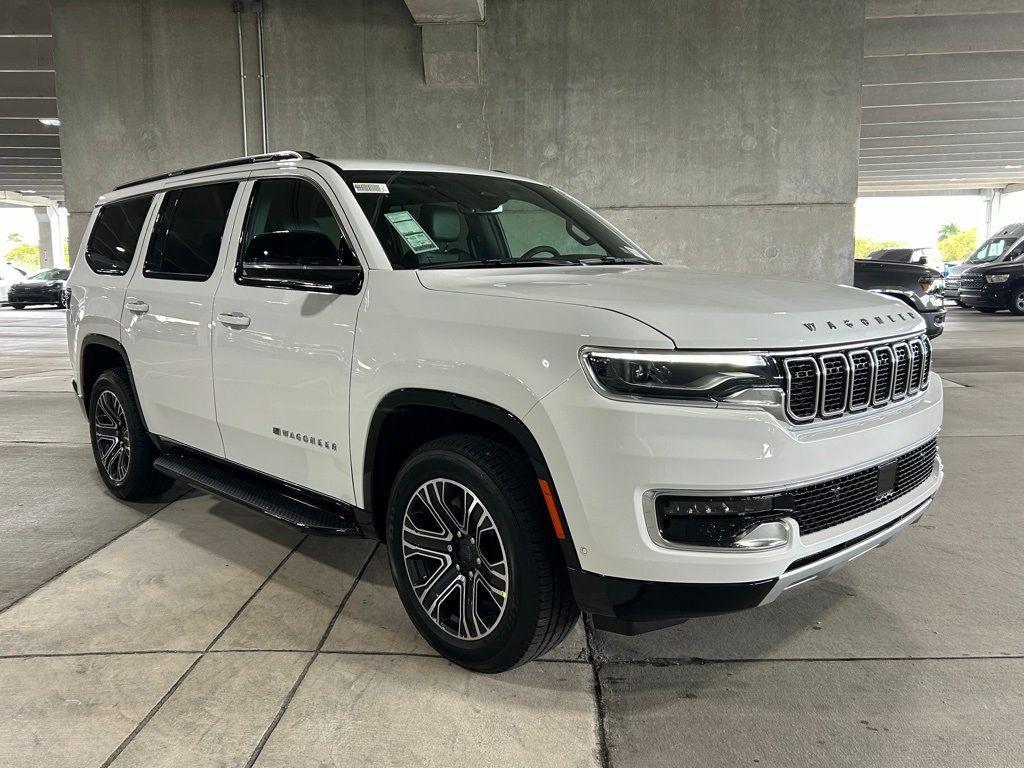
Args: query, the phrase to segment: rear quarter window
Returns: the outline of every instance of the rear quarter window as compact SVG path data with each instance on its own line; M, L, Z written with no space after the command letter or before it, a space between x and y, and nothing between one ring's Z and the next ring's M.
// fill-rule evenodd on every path
M88 266L97 274L124 275L130 267L135 251L153 196L147 195L107 204L101 207L88 240L85 255Z
M239 183L232 181L174 189L167 192L163 200L144 268L144 275L151 278L202 281L209 278L215 267L230 208Z

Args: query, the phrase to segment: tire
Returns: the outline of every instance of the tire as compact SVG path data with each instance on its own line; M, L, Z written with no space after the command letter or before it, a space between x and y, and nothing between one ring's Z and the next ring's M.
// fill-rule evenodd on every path
M975 307L976 311L986 314L993 314L999 311L997 308L989 307Z
M1024 283L1013 289L1009 297L1008 306L1011 313L1018 316L1024 315Z
M25 304L13 304L13 303L9 305L14 309L17 310L24 310L26 306Z
M152 465L158 453L141 419L125 369L118 368L105 371L93 385L89 406L90 436L97 468L105 484L116 497L129 501L140 501L152 498L167 490L173 483L172 479L156 471Z
M387 521L387 543L393 579L409 616L425 640L445 658L470 670L491 673L504 671L543 655L563 641L578 619L579 610L573 599L563 558L544 507L535 474L524 456L491 439L467 433L434 440L415 451L400 469L391 492ZM466 612L467 594L472 595L473 611Z

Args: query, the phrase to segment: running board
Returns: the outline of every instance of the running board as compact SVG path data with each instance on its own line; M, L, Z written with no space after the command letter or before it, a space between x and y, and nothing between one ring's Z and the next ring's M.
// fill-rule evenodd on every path
M211 459L206 460L192 455L172 452L160 456L154 463L154 468L166 475L214 495L266 514L309 533L330 535L361 536L355 520L355 509L339 501L317 497L311 492L293 487L259 474Z

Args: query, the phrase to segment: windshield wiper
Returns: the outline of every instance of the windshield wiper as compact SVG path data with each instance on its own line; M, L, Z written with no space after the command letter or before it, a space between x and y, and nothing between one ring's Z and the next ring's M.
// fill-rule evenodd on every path
M580 265L584 263L578 259L490 259L486 260L455 262L443 262L421 265L417 269L461 269L484 268L515 267Z

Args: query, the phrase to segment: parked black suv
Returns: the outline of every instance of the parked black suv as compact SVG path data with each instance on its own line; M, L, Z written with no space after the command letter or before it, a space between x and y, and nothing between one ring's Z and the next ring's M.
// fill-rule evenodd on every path
M943 278L940 272L923 265L875 260L857 259L855 263L854 280L855 287L898 298L916 310L926 320L928 337L936 338L943 332L946 313L941 295L943 288Z
M987 313L993 313L1005 308L1017 315L1024 315L1024 236L1008 249L996 263L971 267L962 273L958 291L958 302L962 305Z

